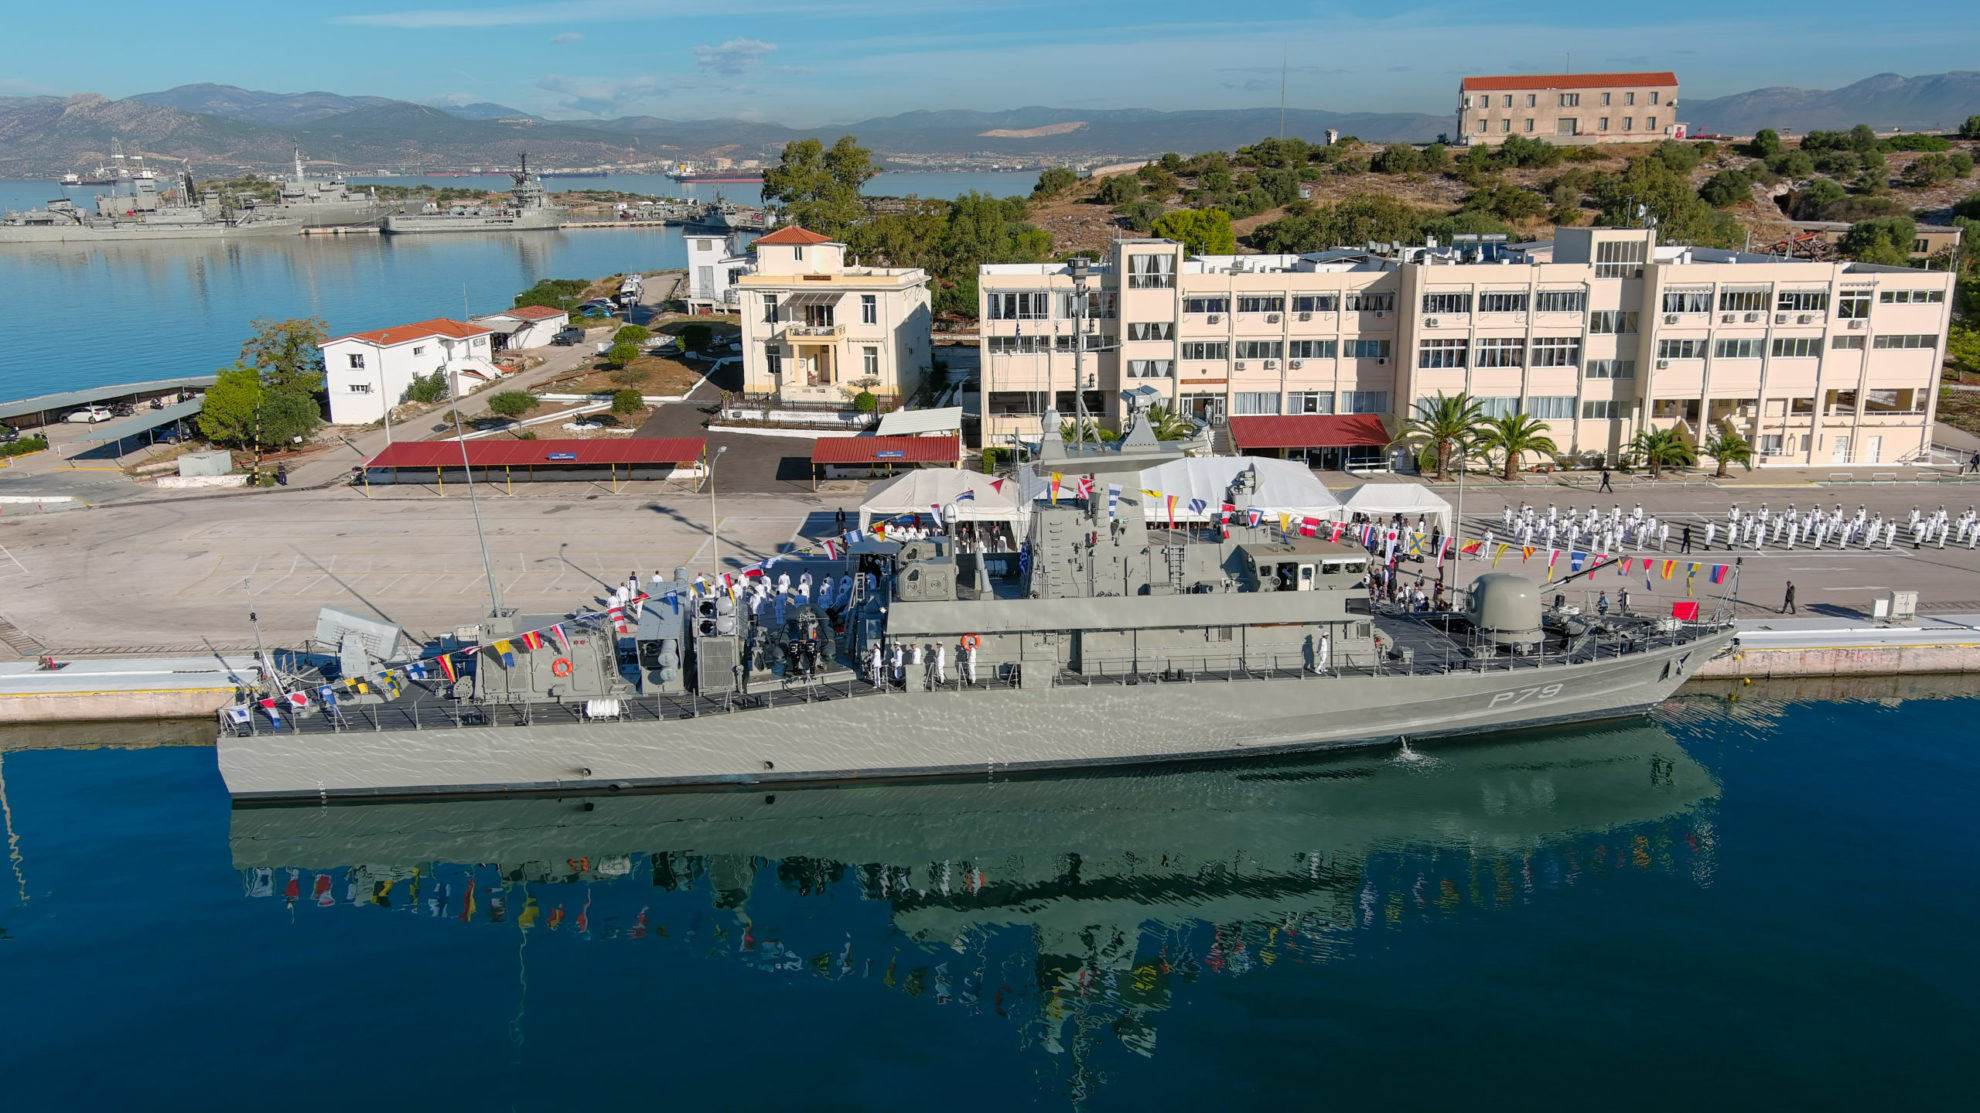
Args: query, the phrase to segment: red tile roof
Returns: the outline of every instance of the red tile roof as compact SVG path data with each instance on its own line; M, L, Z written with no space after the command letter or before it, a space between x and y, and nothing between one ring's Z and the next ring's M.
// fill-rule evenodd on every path
M607 440L554 439L533 441L501 439L465 441L467 459L474 467L535 465L558 467L595 467L608 464L627 465L692 464L701 458L706 442L701 438L630 438ZM371 468L409 468L462 467L462 443L453 441L401 442L389 445L364 465ZM574 455L574 459L551 459L564 454Z
M439 336L460 339L491 334L492 330L483 327L449 319L439 318L410 324L335 337L325 343L347 340L360 340L383 346L391 346L415 340Z
M761 237L753 242L760 245L785 246L783 245L804 246L833 242L830 237L816 233L795 225L791 225Z
M1234 445L1241 451L1273 449L1388 445L1391 439L1378 416L1371 414L1350 415L1237 416L1228 418L1228 423Z
M1483 76L1463 78L1461 88L1465 91L1512 91L1545 89L1661 87L1679 85L1675 73L1668 71L1646 72Z
M940 463L954 465L960 460L960 437L952 435L927 437L909 436L867 436L820 438L815 441L811 459L813 464L907 464Z

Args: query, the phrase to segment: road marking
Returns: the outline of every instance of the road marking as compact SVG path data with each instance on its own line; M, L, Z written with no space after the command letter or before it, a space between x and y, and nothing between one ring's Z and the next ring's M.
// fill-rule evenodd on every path
M12 575L16 574L25 575L29 574L28 570L19 561L4 545L0 545L0 556L4 556L5 560L13 565L18 572L7 572L0 568L0 575Z
M1832 592L1871 590L1888 590L1888 585L1844 585L1846 586L1822 587L1818 590Z

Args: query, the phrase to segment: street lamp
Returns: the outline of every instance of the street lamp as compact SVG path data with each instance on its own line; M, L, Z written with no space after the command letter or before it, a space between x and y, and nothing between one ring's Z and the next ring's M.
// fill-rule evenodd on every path
M715 465L728 446L717 446L708 459L706 480L710 496L711 563L714 574L719 578L719 538L714 485Z

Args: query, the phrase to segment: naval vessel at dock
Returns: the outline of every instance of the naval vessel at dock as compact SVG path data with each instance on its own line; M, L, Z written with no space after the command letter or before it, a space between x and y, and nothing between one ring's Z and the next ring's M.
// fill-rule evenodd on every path
M992 577L987 558L944 538L903 543L859 539L823 569L853 584L841 605L826 611L809 603L756 620L727 593L699 593L683 569L649 586L635 634L623 646L612 615L494 615L427 653L400 654L398 631L320 629L317 651L337 654L345 695L316 677L282 679L224 715L217 762L236 801L507 793L998 773L1322 750L1645 714L1735 640L1728 607L1702 620L1578 616L1543 608L1538 585L1509 573L1480 576L1460 611L1405 613L1371 605L1365 577L1371 554L1354 546L1283 534L1253 514L1247 472L1228 491L1229 530L1203 533L1160 528L1147 517L1136 474L1175 456L1139 421L1117 448L1066 449L1048 434L1039 472L1092 477L1096 496L1032 508L1018 568ZM286 719L280 729L262 719L255 704Z
M457 204L445 209L429 204L426 211L395 213L385 216L380 227L386 234L415 234L558 229L565 218L565 209L550 203L538 176L529 173L526 153L521 156L519 171L510 174L514 184L508 200L489 204Z

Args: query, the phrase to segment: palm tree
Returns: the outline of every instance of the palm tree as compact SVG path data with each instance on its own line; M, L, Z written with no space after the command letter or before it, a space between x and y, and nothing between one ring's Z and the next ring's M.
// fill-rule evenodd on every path
M1680 466L1696 464L1696 454L1674 429L1641 430L1631 442L1627 450L1628 457L1640 459L1650 467L1650 478L1656 479L1664 466Z
M1509 482L1516 480L1519 461L1529 452L1553 456L1558 454L1557 445L1546 435L1549 425L1526 414L1510 414L1487 419L1479 439L1479 447L1485 451L1505 451L1503 478Z
M1719 432L1702 449L1703 454L1714 458L1718 462L1714 478L1728 478L1728 464L1741 463L1747 471L1751 470L1754 453L1752 445L1744 439L1730 433Z
M1158 441L1186 439L1196 434L1198 426L1191 420L1184 417L1168 404L1157 404L1150 407L1145 418Z
M1391 443L1434 447L1436 454L1436 481L1448 481L1450 460L1453 454L1472 447L1485 420L1481 402L1464 392L1449 396L1440 392L1434 398L1418 400L1414 416L1403 422L1399 436Z

